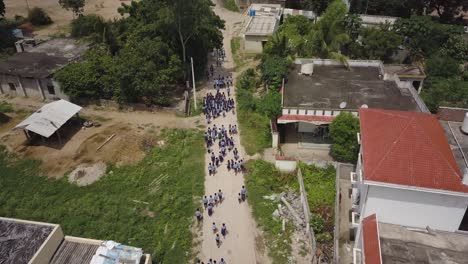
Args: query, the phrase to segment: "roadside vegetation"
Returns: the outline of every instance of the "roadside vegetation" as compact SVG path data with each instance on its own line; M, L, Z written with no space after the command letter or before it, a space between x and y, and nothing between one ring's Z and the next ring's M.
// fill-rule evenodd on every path
M60 180L51 180L39 172L40 161L21 159L17 156L6 151L5 147L0 147L0 168L1 174L0 189L0 215L8 217L56 223L61 225L67 235L113 240L137 247L142 247L144 251L152 254L154 263L188 263L191 258L192 236L190 228L196 203L204 192L204 145L201 133L191 130L166 130L157 138L165 144L152 148L144 159L136 165L115 167L111 164L106 175L100 180L88 186L81 187L68 183L66 176Z
M259 225L265 233L266 244L269 249L269 254L272 258L274 263L288 263L288 258L291 254L291 238L292 228L295 228L293 223L288 221L286 231L282 233L282 223L281 219L275 219L272 215L274 211L278 208L278 202L264 198L273 195L277 195L288 190L290 188L297 193L300 194L298 181L295 172L286 174L280 173L273 164L267 162L262 160L252 160L247 163L246 186L249 191L248 196L249 203L252 207L254 216ZM325 168L319 168L313 165L307 165L303 163L299 163L299 167L302 171L305 188L308 194L308 199L309 205L312 215L310 225L314 229L317 245L327 257L331 257L333 246L334 214L335 194L335 169L331 165Z
M237 89L236 93L237 107L237 112L240 131L240 135L242 143L248 155L253 155L262 151L271 145L270 122L268 115L260 110L263 106L261 106L270 103L259 98L257 93L259 82L258 77L254 69L248 69L241 74L238 78L236 84ZM273 102L273 107L277 106L277 102Z
M286 232L282 232L282 220L271 217L273 213L277 208L278 202L266 199L263 197L281 193L287 190L287 185L296 179L294 174L281 174L272 164L262 160L253 160L246 163L247 172L245 177L246 187L249 192L247 197L257 223L261 227L264 232L265 242L269 250L269 254L272 259L274 264L279 264L288 263L288 258L291 254L291 232L294 225L289 221Z
M237 6L235 2L235 0L223 0L224 6L227 9L234 12L239 12L239 8Z

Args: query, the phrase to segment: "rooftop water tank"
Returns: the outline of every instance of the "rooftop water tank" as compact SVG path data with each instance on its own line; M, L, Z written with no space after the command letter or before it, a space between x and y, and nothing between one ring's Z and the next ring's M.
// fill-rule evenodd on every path
M312 75L313 73L313 67L314 67L313 63L305 63L301 65L301 74L306 75Z

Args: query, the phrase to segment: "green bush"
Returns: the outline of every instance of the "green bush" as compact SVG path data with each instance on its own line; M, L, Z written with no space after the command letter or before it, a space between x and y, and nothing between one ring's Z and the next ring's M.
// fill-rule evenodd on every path
M271 89L270 89L266 95L258 101L258 109L261 113L270 118L274 118L278 117L281 113L281 95L278 91Z
M28 17L28 21L30 21L33 25L38 26L44 25L48 25L53 23L52 19L48 16L44 10L44 9L37 7L33 7L29 12Z
M336 160L342 162L350 162L354 163L357 161L357 157L359 150L359 145L357 141L357 134L360 129L359 119L352 114L347 112L341 112L336 118L330 125L330 135L333 142L331 149L331 156Z
M11 104L5 101L0 101L0 113L4 113L13 112L13 108Z
M106 28L106 23L102 17L94 14L90 14L92 15L81 16L73 20L71 24L71 36L75 38L86 37L86 36L97 35L101 36Z
M270 124L270 118L263 113L258 111L258 100L254 96L258 82L257 81L255 70L251 69L248 69L239 76L237 82L237 88L236 96L238 109L237 110L241 140L248 155L253 155L256 153L260 152L271 145Z

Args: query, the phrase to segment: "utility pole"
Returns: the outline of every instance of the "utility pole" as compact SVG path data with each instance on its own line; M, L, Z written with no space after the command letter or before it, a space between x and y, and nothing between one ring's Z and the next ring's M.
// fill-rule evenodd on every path
M196 111L197 109L197 103L196 94L195 81L194 70L193 57L191 57L191 65L192 71L193 87L193 91L194 103L194 107Z
M28 11L29 14L30 8L28 0L25 0L26 2L27 7Z

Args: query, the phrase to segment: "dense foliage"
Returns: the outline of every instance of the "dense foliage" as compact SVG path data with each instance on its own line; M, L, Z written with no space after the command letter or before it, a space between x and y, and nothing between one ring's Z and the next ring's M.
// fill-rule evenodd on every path
M28 14L28 21L30 21L33 25L37 26L48 25L52 23L53 23L52 19L48 16L44 10L44 9L37 7L35 7L31 9Z
M74 16L78 16L82 14L84 12L85 0L59 0L59 3L62 7L68 11L68 10L72 10Z
M464 0L375 0L371 1L365 0L351 0L351 11L354 13L362 13L376 15L382 15L408 18L412 15L434 14L438 16L441 22L448 23L461 22L464 12L468 11L468 1Z
M311 10L315 13L319 15L320 15L326 10L328 6L333 0L302 0L301 3L301 7L306 10Z
M5 7L4 0L0 0L0 18L4 16L5 14Z
M118 11L124 16L119 20L106 22L97 16L83 16L76 19L72 24L72 35L76 37L85 37L99 43L96 51L92 51L86 56L86 60L69 66L58 73L58 79L66 92L74 97L89 99L109 98L114 99L121 103L132 102L156 103L162 105L169 104L177 88L185 86L185 79L188 79L189 58L193 56L197 73L204 73L207 60L207 53L216 47L220 47L222 43L222 35L220 29L224 28L224 23L212 10L213 4L208 0L173 1L165 0L144 0L139 2L133 2L129 5L124 4ZM73 74L84 71L88 74ZM85 86L87 91L82 91Z
M253 155L264 150L266 148L270 147L271 143L270 124L270 119L268 114L276 114L281 105L277 101L278 96L274 94L259 98L254 95L257 91L257 88L259 83L258 78L254 69L248 69L239 76L236 83L237 91L236 89L237 112L239 124L241 140L248 155Z
M359 119L351 113L347 112L341 112L329 126L330 136L333 142L330 153L333 158L338 161L343 162L349 162L356 163L359 151L359 145L357 141L357 134L360 130Z
M269 250L269 254L272 258L273 262L279 264L288 263L288 257L291 253L291 241L290 243L291 224L287 227L286 232L282 232L282 220L271 217L273 213L277 208L277 202L265 199L264 196L269 196L273 194L277 194L287 190L288 184L295 180L295 174L282 174L276 169L274 165L262 160L253 160L246 163L247 171L245 178L245 182L248 192L247 199L252 208L252 212L258 224L264 232L265 242Z
M61 224L65 234L69 235L115 241L142 248L153 256L153 263L189 263L192 241L191 225L196 205L194 201L199 201L204 191L204 146L201 133L190 131L174 130L165 132L162 136L167 142L165 148L153 148L138 165L115 168L96 183L83 187L68 183L67 179L51 180L38 174L39 161L19 159L6 151L5 147L0 147L0 168L1 174L0 189L0 215L10 217ZM135 203L135 200L147 202L149 204Z
M330 165L325 168L320 168L314 165L308 165L301 162L298 164L303 176L304 186L306 190L309 206L312 214L311 219L311 225L314 229L315 236L318 242L321 243L332 243L333 239L334 221L334 213L336 190L336 172L334 167ZM328 244L329 248L333 245Z
M81 16L71 22L71 37L75 38L79 38L94 35L102 36L105 31L107 24L104 19L100 16L92 14L92 15Z
M361 28L359 31L360 39L350 45L350 56L353 58L364 59L374 59L381 60L385 62L390 62L392 56L402 42L402 37L398 33L394 31L389 29L389 25L381 25L378 27L373 27Z

